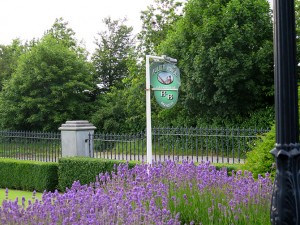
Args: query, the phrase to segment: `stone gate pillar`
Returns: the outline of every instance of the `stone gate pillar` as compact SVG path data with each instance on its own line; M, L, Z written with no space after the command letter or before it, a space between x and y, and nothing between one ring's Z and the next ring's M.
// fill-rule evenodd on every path
M89 141L89 136L94 134L94 130L97 128L94 126L86 120L78 120L76 121L66 121L66 123L61 125L62 126L58 129L61 130L62 153L62 157L71 156L78 156L93 157L93 141Z

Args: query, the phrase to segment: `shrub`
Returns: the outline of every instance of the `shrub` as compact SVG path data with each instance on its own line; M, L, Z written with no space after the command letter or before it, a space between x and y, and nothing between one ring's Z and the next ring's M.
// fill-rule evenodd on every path
M274 157L270 152L275 146L275 126L273 126L271 130L266 134L262 136L254 143L253 148L250 152L247 153L247 156L246 161L243 167L243 169L251 171L255 177L259 176L257 175L259 174L263 174L267 172L271 173L271 176L274 177L276 171L275 168L274 164L275 162Z
M57 175L58 165L57 163L45 162L30 161L11 159L6 159L2 158L0 161L0 187L7 188L32 191L35 190L39 192L43 192L44 190L51 191L55 190L57 187L58 178Z
M240 127L244 127L251 128L249 127L267 128L271 127L274 123L274 114L275 114L273 105L271 108L270 106L268 107L257 110L249 115L249 118L243 119L239 125Z
M226 169L228 175L231 176L234 171L237 171L242 169L242 168L241 164L237 164L221 163L213 163L213 164L216 168L216 169L221 171L222 170Z
M88 184L95 181L96 177L101 173L106 173L106 172L110 173L115 170L115 166L122 163L126 163L125 161L115 160L100 159L81 157L66 157L59 159L58 180L58 187L60 191L65 191L66 189L71 187L74 181L80 181L81 184ZM137 162L130 162L129 167L131 168L135 166Z

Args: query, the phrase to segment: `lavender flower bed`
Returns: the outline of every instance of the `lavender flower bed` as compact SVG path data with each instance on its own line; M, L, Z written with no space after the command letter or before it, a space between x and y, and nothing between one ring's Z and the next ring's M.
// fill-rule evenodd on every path
M269 212L272 184L268 175L264 178L260 176L258 180L254 180L251 173L247 172L243 174L239 171L228 177L226 169L219 171L207 162L196 166L192 163L177 164L173 162L155 163L151 168L146 165L138 165L134 168L129 170L127 165L119 165L116 173L111 176L107 174L100 174L96 183L88 185L82 185L78 182L74 182L73 187L62 194L55 192L43 193L42 200L32 199L25 207L25 198L21 204L16 201L5 200L0 208L1 224L35 225L50 224L70 224L74 225L97 224L101 225L114 224L126 225L157 224L157 225L196 224L269 224Z

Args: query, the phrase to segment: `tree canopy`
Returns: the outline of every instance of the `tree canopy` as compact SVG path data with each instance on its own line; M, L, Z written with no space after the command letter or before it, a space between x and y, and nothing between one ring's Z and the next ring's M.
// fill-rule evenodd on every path
M244 116L258 108L272 105L273 67L272 22L268 1L254 0L189 0L185 8L185 14L175 25L176 29L170 32L165 40L160 44L160 51L178 59L182 75L182 88L185 100L184 106L189 110L190 114L210 118L217 117L222 120L238 116Z
M171 0L154 0L154 4L149 5L146 10L141 12L142 28L141 32L137 35L140 42L139 49L139 53L142 53L143 56L147 54L152 54L157 53L157 47L166 37L168 32L172 27L177 20L181 17L182 13L182 7L183 3L181 1Z
M85 90L89 90L91 82L90 67L83 57L70 49L63 43L54 38L50 35L46 35L36 46L34 46L20 57L16 70L12 75L11 79L4 83L4 87L0 95L0 119L2 128L11 129L42 130L57 130L60 124L67 120L78 119L88 119L89 108L88 103L88 98L85 93Z
M18 39L14 39L11 44L6 46L4 45L0 45L0 90L1 90L3 85L3 81L9 79L17 66L17 62L21 54L25 51L25 47L22 45L20 40Z
M18 40L14 40L11 45L0 45L0 84L3 88L0 92L0 124L2 129L39 130L55 130L67 120L86 119L92 122L99 130L107 132L123 132L142 131L145 127L145 54L166 55L177 59L182 81L179 93L179 102L171 109L161 109L152 98L152 126L187 126L226 125L230 126L251 125L267 126L274 116L273 103L273 38L271 13L267 0L155 0L141 14L142 30L134 38L132 27L126 25L126 19L115 19L108 17L103 21L106 28L97 34L95 39L96 49L89 59L88 53L84 46L76 40L76 34L62 18L56 19L52 27L46 31L43 38L31 40L24 45ZM298 57L300 62L299 29L299 1L295 1L296 5L296 13Z
M99 37L96 42L97 47L92 57L92 61L95 69L95 78L98 82L100 88L102 92L108 91L112 86L118 86L123 78L127 77L129 72L126 64L127 64L128 59L133 52L134 48L133 38L132 33L133 28L125 25L125 20L113 20L109 17L104 19L104 23L106 26L107 30L103 31L98 34Z

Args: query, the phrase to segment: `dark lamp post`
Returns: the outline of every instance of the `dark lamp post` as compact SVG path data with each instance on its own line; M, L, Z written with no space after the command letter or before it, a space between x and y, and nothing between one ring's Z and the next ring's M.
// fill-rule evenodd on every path
M300 225L300 156L299 135L297 79L296 67L297 69L296 55L295 11L294 0L274 0L274 40L275 80L275 99L276 121L276 147L270 152L274 155L276 162L276 174L271 205L271 223L274 225Z

